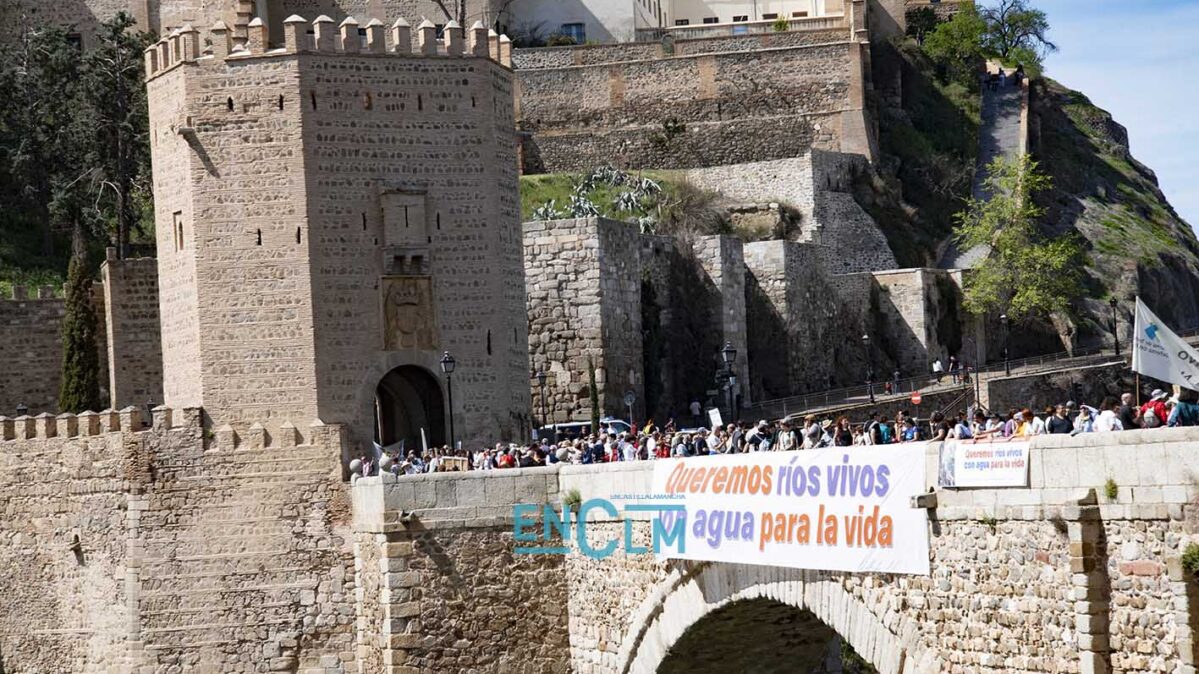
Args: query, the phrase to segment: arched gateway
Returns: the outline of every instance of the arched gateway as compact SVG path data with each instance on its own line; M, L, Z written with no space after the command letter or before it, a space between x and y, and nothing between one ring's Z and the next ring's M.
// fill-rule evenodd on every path
M422 450L422 429L424 433L423 441L431 447L446 444L445 406L441 388L437 379L427 369L413 365L402 365L391 370L380 380L376 388L375 404L376 412L376 441L385 447L403 441L405 449Z
M704 563L681 565L656 587L639 609L619 651L617 671L627 674L649 674L688 671L783 671L807 673L840 670L827 668L834 660L828 657L841 638L881 674L926 674L941 670L935 654L905 640L904 620L894 615L885 625L882 614L871 610L857 593L847 590L840 576L828 573L759 566ZM739 665L752 656L755 667L747 670Z

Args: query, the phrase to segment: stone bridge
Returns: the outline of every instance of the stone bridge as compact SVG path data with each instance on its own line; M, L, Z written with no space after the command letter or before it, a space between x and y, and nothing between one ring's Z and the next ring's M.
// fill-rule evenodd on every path
M582 500L651 493L652 462L361 479L353 489L357 578L359 671L650 672L748 671L841 672L838 644L842 641L882 674L949 672L1194 672L1194 633L1199 614L1195 579L1180 563L1184 549L1195 537L1199 429L1160 429L1112 434L1036 437L1031 444L1029 488L939 490L929 514L931 575L925 576L839 573L732 564L656 560L652 554L617 553L598 561L573 550L567 555L514 555L513 503L558 503L576 490ZM594 545L626 537L623 519L591 513L586 538ZM630 513L632 542L644 545L651 535L645 513ZM936 484L938 444L926 449L926 484Z

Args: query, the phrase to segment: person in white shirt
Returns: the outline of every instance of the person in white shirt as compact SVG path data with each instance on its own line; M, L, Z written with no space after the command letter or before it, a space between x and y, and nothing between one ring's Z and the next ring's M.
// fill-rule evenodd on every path
M1123 425L1119 418L1117 411L1118 405L1115 399L1109 396L1104 398L1100 406L1100 412L1095 422L1095 431L1099 432L1114 431L1119 431L1123 430Z
M624 461L637 461L637 449L631 440L631 436L626 435L621 441L620 446L621 455Z

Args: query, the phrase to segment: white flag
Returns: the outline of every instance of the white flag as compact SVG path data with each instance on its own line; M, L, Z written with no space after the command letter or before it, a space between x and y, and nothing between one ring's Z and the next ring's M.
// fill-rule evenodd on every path
M1160 380L1199 391L1199 353L1184 340L1162 324L1138 297L1135 306L1135 326L1133 342L1132 369L1136 372Z

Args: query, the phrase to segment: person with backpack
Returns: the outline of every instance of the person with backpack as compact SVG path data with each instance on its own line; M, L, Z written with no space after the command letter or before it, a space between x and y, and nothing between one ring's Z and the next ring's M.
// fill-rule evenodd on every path
M1140 422L1140 428L1149 429L1165 426L1169 416L1165 401L1169 396L1166 392L1160 389L1155 389L1151 394L1151 399L1140 408L1138 415Z

